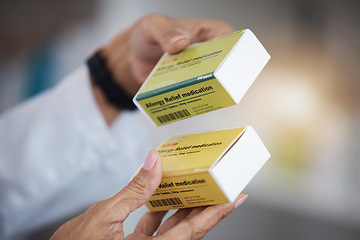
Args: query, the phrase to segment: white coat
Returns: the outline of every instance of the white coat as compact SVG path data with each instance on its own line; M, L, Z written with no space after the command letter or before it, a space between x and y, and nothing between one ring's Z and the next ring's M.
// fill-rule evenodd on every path
M84 210L92 203L110 197L124 187L134 173L141 165L147 154L149 143L144 131L132 112L123 111L110 129L105 123L93 97L90 86L88 72L86 66L82 66L54 88L0 115L0 240L35 229L59 219Z

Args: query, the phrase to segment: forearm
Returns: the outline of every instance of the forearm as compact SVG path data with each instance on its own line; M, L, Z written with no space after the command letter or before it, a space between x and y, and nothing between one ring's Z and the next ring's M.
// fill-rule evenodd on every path
M129 29L119 34L116 39L115 39L104 46L97 52L100 60L95 63L102 63L100 68L110 76L105 80L113 82L111 89L105 89L96 82L96 76L90 74L90 78L93 94L97 104L108 126L110 126L124 108L111 101L109 97L109 92L114 93L117 95L123 95L127 97L127 102L131 102L132 97L134 96L139 87L139 85L134 79L130 64L131 58L129 48L130 48ZM121 89L121 92L116 91L117 87ZM90 68L90 72L92 72L89 63L88 64L88 68ZM104 79L100 79L102 82ZM97 72L99 69L96 69Z

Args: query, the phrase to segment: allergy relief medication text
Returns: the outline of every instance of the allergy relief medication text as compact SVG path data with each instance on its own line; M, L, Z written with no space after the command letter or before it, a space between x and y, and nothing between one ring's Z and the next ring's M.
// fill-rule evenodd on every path
M256 37L249 29L245 29L232 34L201 43L194 44L177 54L164 54L146 80L134 98L134 102L140 110L158 126L167 124L237 104L244 95L268 61L271 57Z
M252 127L248 126L240 128L221 130L217 131L172 137L168 138L161 143L157 150L161 155L163 163L163 176L160 184L155 192L146 204L150 211L158 211L201 206L233 202L235 199L270 157L269 153Z

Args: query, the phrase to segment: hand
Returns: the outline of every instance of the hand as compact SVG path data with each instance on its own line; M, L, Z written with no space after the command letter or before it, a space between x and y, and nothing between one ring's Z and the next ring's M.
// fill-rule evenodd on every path
M175 214L170 217L159 227L163 217L167 212L148 212L141 218L136 227L134 233L125 238L127 240L138 240L154 238L155 239L163 239L186 240L201 239L222 220L228 216L235 208L239 206L247 199L247 195L241 193L233 203L229 203L210 206L185 209L178 210ZM156 236L152 237L154 233L158 229Z
M154 14L143 17L139 20L130 28L116 36L104 49L104 56L107 62L109 69L118 83L133 97L164 52L175 53L180 51L192 43L205 41L220 36L233 32L233 28L223 21L194 18L174 18L160 14Z
M155 151L151 151L146 159L142 168L139 172L125 188L111 198L93 204L87 211L75 218L67 222L58 229L51 238L51 240L66 239L88 240L113 239L124 239L123 226L123 222L125 221L129 214L141 206L148 201L160 183L162 175L162 163L160 155ZM200 239L223 219L227 216L247 198L242 192L238 197L236 203L230 203L211 206L180 210L164 222L158 231L157 236L153 237L152 236L159 226L163 217L167 212L160 212L146 213L140 220L135 229L134 233L125 238L126 239L148 239L152 238L159 239Z
M160 14L154 14L143 17L129 28L116 36L103 48L101 53L104 59L106 59L107 67L112 74L115 80L130 97L134 96L163 53L166 52L175 53L180 51L192 43L205 41L220 36L233 32L232 27L223 21L193 18L174 18ZM109 126L119 114L120 110L107 102L101 90L94 86L93 87L94 96L107 123Z

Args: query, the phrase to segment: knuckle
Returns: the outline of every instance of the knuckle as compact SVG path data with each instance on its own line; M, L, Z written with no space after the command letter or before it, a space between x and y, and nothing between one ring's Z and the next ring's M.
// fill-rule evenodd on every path
M111 211L111 209L109 208L106 200L105 200L94 203L90 206L87 211L88 216L95 219L101 218L102 219L106 216L108 217L112 215L108 213L112 212Z
M99 211L102 207L102 201L98 201L100 202L93 203L88 209L88 211L92 214L93 214Z
M223 29L221 30L228 32L232 32L234 31L233 27L226 22L221 20L214 20L214 24L212 25L216 25L219 29Z
M217 215L219 222L224 219L231 214L234 209L231 204L227 205L226 207L222 208L218 205L217 208Z
M226 22L222 20L213 20L215 24L217 24L219 26L230 27L230 25Z
M218 211L216 215L217 215L217 218L218 222L223 221L221 220L225 219L228 214L227 211Z
M148 15L147 15L143 18L144 22L145 25L148 26L151 24L155 24L153 23L164 21L167 17L167 16L161 13L153 13Z
M224 219L232 212L231 209L227 208L222 208L218 205L214 205L216 206L213 206L215 210L212 215L211 217L215 220L214 223L214 224L218 224L219 223Z
M142 176L138 174L133 179L126 187L128 190L137 195L144 195L145 191L147 187L147 183L143 176Z
M108 235L106 239L120 240L124 239L125 233L124 233L122 224L118 224L114 223L116 224L112 224L107 227L108 233Z
M161 13L150 13L152 14L148 14L147 17L150 18L156 19L163 18L165 15Z
M190 239L194 240L201 239L205 236L208 231L207 230L205 227L195 223L192 220L184 222L185 226L185 229L189 229L190 237Z
M191 239L192 239L196 240L201 239L205 236L207 232L204 228L200 227L196 228L193 228L192 234L191 235Z

